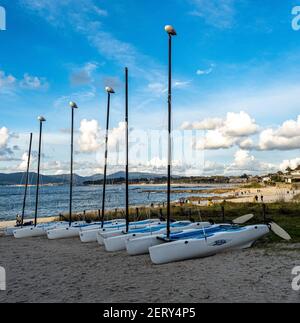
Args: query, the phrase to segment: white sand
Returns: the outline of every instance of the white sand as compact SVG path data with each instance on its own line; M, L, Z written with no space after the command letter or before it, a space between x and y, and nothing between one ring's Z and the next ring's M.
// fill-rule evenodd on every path
M291 287L292 277L291 272L293 267L300 266L299 245L281 245L267 249L252 249L245 251L218 255L210 258L194 260L162 266L153 266L148 256L136 257L130 257L124 252L113 254L109 254L96 244L86 245L82 244L76 239L60 241L49 241L44 238L21 240L15 240L11 238L0 238L0 266L6 267L7 275L7 292L0 292L0 302L152 302L156 303L165 302L294 302L300 302L300 293L293 291Z

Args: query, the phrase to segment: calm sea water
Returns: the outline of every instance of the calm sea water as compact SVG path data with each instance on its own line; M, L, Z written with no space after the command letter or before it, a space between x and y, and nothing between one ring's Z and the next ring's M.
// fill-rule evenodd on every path
M45 217L58 215L59 213L68 212L69 200L69 188L66 186L45 186L40 188L39 216ZM12 220L16 218L16 215L21 213L23 200L24 187L0 186L0 220ZM98 186L80 186L74 187L73 202L73 208L74 212L81 212L84 210L94 210L101 209L102 199L102 187ZM166 187L162 186L130 186L130 205L149 205L152 203L156 204L166 202ZM125 203L125 186L112 185L107 187L107 200L106 202L107 208L123 208ZM34 215L35 195L35 187L30 187L29 190L26 212L26 217L31 217ZM172 200L176 200L189 196L207 196L206 194L182 193L172 194ZM175 190L192 189L196 190L212 188L207 186L196 186L192 187L179 186L172 189ZM150 190L154 193L146 192Z

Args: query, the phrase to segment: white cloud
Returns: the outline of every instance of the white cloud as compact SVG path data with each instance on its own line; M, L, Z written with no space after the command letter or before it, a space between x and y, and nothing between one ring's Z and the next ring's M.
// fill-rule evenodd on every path
M108 142L109 148L113 151L122 151L125 144L125 139L126 123L124 122L120 122L118 126L118 127L112 129L109 133L109 138Z
M194 7L194 9L191 14L202 18L207 24L220 29L224 28L225 29L231 28L234 24L236 12L235 7L235 0L190 0Z
M182 129L209 130L218 130L225 135L232 137L242 137L252 135L258 132L259 128L255 120L251 118L248 114L243 111L237 113L228 112L225 119L215 118L208 118L203 120L199 122L190 123L186 122L182 125Z
M197 150L205 150L205 149L209 150L228 149L234 146L236 142L236 138L225 136L221 131L217 130L211 130L213 131L208 131L204 138L199 140L198 142L194 143L194 148Z
M10 161L14 159L14 154L13 150L9 147L8 146L9 141L12 136L12 134L10 134L8 128L4 127L3 127L1 128L0 129L0 161Z
M272 172L277 170L278 168L277 166L269 163L262 162L256 159L254 156L250 155L250 152L245 150L240 150L235 153L235 158L233 163L228 167L227 166L226 172L249 173L253 173L258 174L266 172Z
M9 139L9 131L6 127L2 127L1 129L0 127L0 148L2 148L6 147Z
M0 93L9 94L15 89L17 81L15 77L12 74L6 75L4 71L0 71Z
M80 151L84 153L90 153L95 152L99 149L100 145L100 128L97 120L87 120L85 119L81 121L79 142Z
M259 143L259 150L292 150L300 148L300 116L298 116L297 121L289 120L285 122L281 126L276 129L269 128L265 130L260 134Z
M250 117L247 113L242 111L239 113L235 113L229 112L225 119L213 118L204 119L203 121L191 123L185 122L181 127L182 129L187 130L195 129L198 130L208 130L208 131L204 138L199 141L195 146L196 149L208 149L212 150L217 149L227 149L232 147L242 141L242 146L247 147L250 143L249 139L248 141L242 140L245 137L253 135L257 133L259 128L255 120Z
M44 89L48 88L49 84L48 84L46 79L35 76L31 76L30 74L26 73L24 74L23 79L19 80L14 76L10 74L6 75L4 71L0 71L0 93L7 94L15 94L15 92L19 89L33 90Z
M254 149L255 147L255 145L253 139L249 138L247 138L239 142L239 146L241 149L250 150Z
M17 168L19 168L17 169L21 171L25 171L27 170L28 158L28 156L29 158L28 153L24 153L21 158L21 162Z
M26 89L33 90L44 89L48 88L49 85L46 79L47 78L41 78L36 76L32 76L27 73L25 73L23 78L20 82L20 87Z
M202 76L204 75L208 75L212 73L215 67L215 64L211 64L209 68L207 69L198 69L196 72L197 75Z
M296 169L300 164L300 158L297 158L289 160L284 160L280 165L280 167L279 167L281 171L285 172L287 168Z
M217 130L215 129L220 128L223 126L224 122L222 119L218 118L207 118L202 121L198 122L191 123L187 122L184 122L181 127L182 130Z
M299 136L300 132L300 115L299 115L296 121L292 120L289 120L283 123L283 125L277 130L278 135L287 138L291 138Z
M229 112L226 119L224 123L224 129L222 129L223 132L228 135L232 137L242 137L252 135L258 132L259 127L257 125L255 120L251 118L248 114L242 111L239 113L233 113Z

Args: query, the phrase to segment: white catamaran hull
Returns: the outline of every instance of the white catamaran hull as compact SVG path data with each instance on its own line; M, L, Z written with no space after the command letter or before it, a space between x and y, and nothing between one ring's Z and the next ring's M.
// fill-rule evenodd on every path
M5 236L12 236L14 235L14 231L21 229L23 227L7 227L4 232Z
M104 239L104 243L106 251L109 252L116 252L121 251L126 249L126 241L132 238L142 237L146 235L149 235L149 233L140 233L124 234L124 232L122 236L109 237L111 238Z
M63 239L79 237L80 227L68 227L70 226L63 228L59 228L47 231L47 236L49 240Z
M25 227L14 231L13 233L15 238L18 239L25 238L38 237L45 236L46 234L43 227L37 227L32 226L28 227Z
M167 243L152 247L149 250L151 259L153 263L158 265L163 264L191 259L208 257L232 249L242 249L251 247L256 241L266 235L270 232L269 227L265 225L259 225L244 228L245 230L238 232L227 232L217 233L212 235L206 239L198 239L180 240L175 242Z
M98 233L100 233L104 232L108 230L115 230L120 228L124 228L126 226L123 224L118 222L113 225L116 226L109 229L102 229L100 225L98 228L91 228L83 230L80 231L79 236L82 243L88 243L97 242L97 237Z
M157 236L166 232L166 228L163 228L158 231L153 228L153 231L149 230L148 232L138 232L126 234L123 233L122 235L109 238L105 239L104 242L106 251L111 252L115 252L125 250L128 240L143 237L147 237L152 235ZM171 227L171 232L174 233L194 228L198 226L197 223L193 223L195 224L191 224L184 226L177 226ZM206 223L206 225L210 226L210 223Z
M157 233L150 235L131 238L126 241L126 248L129 255L134 256L148 254L149 252L149 248L164 243L163 241L158 238L160 237L162 238L165 233L165 232L162 233ZM210 227L212 225L208 222L205 222L201 223L194 223L186 227L180 229L182 230L179 231L186 231L191 229L204 228ZM175 231L171 229L171 232L175 233Z
M99 245L104 246L104 240L112 237L123 236L124 234L124 227L121 227L123 228L117 230L114 228L110 228L101 230L98 232L97 233L97 241ZM130 229L141 229L145 228L150 225L152 226L156 225L160 225L164 223L162 222L153 222L146 224L142 221L141 225L137 223L133 225L131 223L130 225ZM152 221L157 221L155 220L154 220Z

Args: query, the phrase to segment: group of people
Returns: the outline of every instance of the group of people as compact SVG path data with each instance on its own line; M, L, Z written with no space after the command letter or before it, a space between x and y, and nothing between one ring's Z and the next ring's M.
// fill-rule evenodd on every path
M259 202L259 197L257 194L254 198L254 202L257 203ZM261 202L264 203L264 197L262 194L260 197Z

